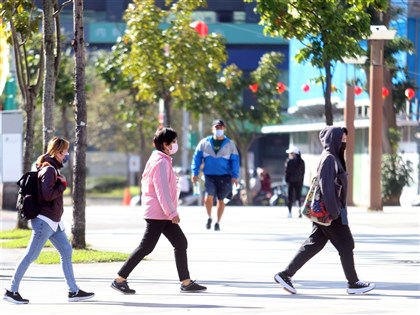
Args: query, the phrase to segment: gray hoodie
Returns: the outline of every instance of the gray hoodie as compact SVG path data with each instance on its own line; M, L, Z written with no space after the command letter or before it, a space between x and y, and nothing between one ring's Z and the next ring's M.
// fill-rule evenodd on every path
M344 157L344 151L340 150L342 137L344 132L342 127L328 126L320 131L319 137L324 149L321 155L321 159L318 168L319 183L325 204L327 210L333 219L334 220L341 216L342 224L348 224L347 217L346 203L347 191L347 175Z

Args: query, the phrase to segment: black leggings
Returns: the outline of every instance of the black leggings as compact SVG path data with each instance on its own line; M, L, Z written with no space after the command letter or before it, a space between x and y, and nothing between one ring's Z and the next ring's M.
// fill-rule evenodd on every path
M355 269L353 252L354 246L354 241L352 234L348 225L343 225L340 217L333 221L330 226L322 226L314 223L311 235L306 240L302 245L295 256L284 271L287 275L292 276L307 262L319 252L321 251L329 240L338 251L345 276L349 284L353 284L359 280Z
M287 205L290 213L293 204L297 199L299 206L300 208L301 206L301 198L302 188L303 184L300 182L292 182L288 184L288 200Z
M175 224L168 220L156 220L146 219L147 224L145 232L142 240L138 247L133 251L131 255L118 272L118 275L126 279L135 267L149 254L153 251L162 233L167 238L174 248L174 250L176 265L180 281L185 280L190 278L187 259L187 250L188 242L183 232L177 223Z

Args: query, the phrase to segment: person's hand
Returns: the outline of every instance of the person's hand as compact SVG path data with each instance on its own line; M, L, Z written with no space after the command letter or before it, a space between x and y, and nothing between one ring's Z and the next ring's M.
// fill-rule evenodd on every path
M238 184L238 179L236 178L232 178L231 181L231 183L235 185L236 187Z
M199 181L199 176L192 176L192 180L193 184L194 184Z
M179 224L180 220L179 215L178 215L173 218L172 219L172 223L177 224Z
M65 176L62 174L61 173L58 177L59 180L63 183L66 188L67 186L67 182Z

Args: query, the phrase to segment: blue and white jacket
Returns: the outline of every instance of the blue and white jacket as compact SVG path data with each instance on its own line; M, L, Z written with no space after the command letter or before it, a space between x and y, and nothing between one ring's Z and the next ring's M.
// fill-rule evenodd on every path
M191 171L194 176L198 176L200 171L201 164L204 162L204 166L203 171L204 175L229 175L233 178L239 178L239 155L236 146L232 140L225 136L217 155L214 150L214 140L213 136L208 136L200 141L198 144L192 159Z

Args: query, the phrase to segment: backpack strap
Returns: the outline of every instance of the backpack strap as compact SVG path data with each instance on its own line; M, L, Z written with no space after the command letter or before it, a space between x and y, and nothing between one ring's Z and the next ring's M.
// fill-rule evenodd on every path
M332 156L334 158L335 168L336 174L338 174L338 166L335 156L332 154L329 153L325 155L321 160L318 166L317 173L317 174L319 178L319 173L321 164L325 161L328 156Z

